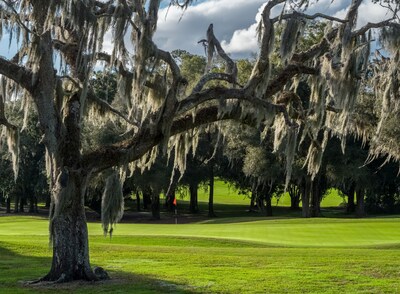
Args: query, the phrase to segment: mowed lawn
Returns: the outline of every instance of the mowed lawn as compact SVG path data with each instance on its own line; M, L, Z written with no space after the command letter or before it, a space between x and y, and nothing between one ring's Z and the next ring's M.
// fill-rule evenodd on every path
M221 180L216 179L214 185L214 209L219 216L222 212L222 216L231 216L246 215L242 213L248 209L250 202L249 195L240 195L233 187L233 186ZM337 208L344 202L343 198L339 196L338 191L334 189L330 189L321 202L321 208ZM275 214L282 214L284 211L287 215L287 208L291 205L289 194L285 193L278 198L273 196L272 203ZM199 206L201 211L205 211L208 210L208 203L209 195L208 186L199 188L198 195ZM189 205L189 196L188 191L177 196L178 202L178 209L185 208L183 209L188 209ZM301 216L300 210L298 213L290 212L291 216Z
M104 238L99 223L89 223L91 264L104 267L112 277L112 281L95 283L76 283L42 287L25 285L22 281L35 279L46 273L50 266L51 254L48 244L47 221L39 218L6 216L0 218L0 293L214 293L400 293L400 218L394 217L359 219L345 218L324 218L310 219L288 218L274 219L245 217L233 218L221 218L189 224L118 224L113 238Z

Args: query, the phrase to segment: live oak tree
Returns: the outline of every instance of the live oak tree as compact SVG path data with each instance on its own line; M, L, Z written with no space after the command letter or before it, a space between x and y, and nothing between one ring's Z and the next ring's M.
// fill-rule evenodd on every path
M50 234L53 247L53 258L50 271L42 280L63 282L76 279L95 280L99 279L90 268L88 237L84 208L84 195L90 178L102 171L110 169L103 198L103 226L107 233L123 212L121 183L129 169L142 168L151 163L158 151L174 150L175 167L183 171L187 152L196 146L196 132L188 131L209 123L233 118L243 123L274 129L275 148L285 143L287 178L291 173L291 164L297 144L307 139L310 143L306 164L311 177L317 176L323 151L330 136L339 136L344 140L349 131L353 131L376 142L373 153L399 159L399 143L391 138L398 135L385 128L399 112L399 45L400 38L396 1L384 0L381 4L394 16L380 23L370 23L360 28L356 27L357 13L363 0L352 0L344 20L320 14L308 15L302 10L308 1L296 1L270 0L263 8L259 25L259 53L249 78L243 85L237 82L238 69L235 63L224 51L214 33L214 27L210 25L202 42L207 48L207 63L205 72L189 94L184 93L187 82L172 54L159 48L152 39L157 28L161 0L126 0L112 1L78 0L67 1L59 0L0 0L0 32L2 48L9 42L19 50L12 58L0 57L1 90L0 109L0 123L5 127L16 176L18 172L18 127L8 122L4 104L23 98L26 117L32 108L38 115L38 125L43 135L40 141L46 146L46 166L52 197L50 217ZM83 126L90 121L101 121L101 114L126 126L116 143L103 146L93 146L86 151L81 148ZM373 80L373 93L382 104L382 109L376 130L365 131L365 126L353 117L354 104L364 90L363 81L368 78ZM118 102L111 104L95 95L89 82L100 61L104 66L104 72L111 71L118 75ZM320 42L304 50L296 47L306 22L318 18L329 21L325 34ZM381 28L383 44L390 54L390 58L377 56L377 62L370 59L371 31L375 28ZM299 80L306 80L312 89L308 108L302 106L295 92ZM270 56L276 46L280 47L281 66L273 71ZM215 54L225 63L224 72L210 72ZM274 44L274 25L285 24L281 44ZM102 46L107 32L111 33L112 53L103 53ZM171 0L170 5L186 9L192 0ZM279 7L284 10L277 16L270 15L272 10Z

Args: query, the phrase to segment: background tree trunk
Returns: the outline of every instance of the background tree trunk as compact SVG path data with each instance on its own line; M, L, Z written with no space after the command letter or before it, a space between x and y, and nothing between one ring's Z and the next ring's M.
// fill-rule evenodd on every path
M250 201L249 212L254 212L256 207L256 193L254 189L252 189L252 191Z
M191 182L189 185L190 200L190 204L189 209L190 213L198 213L198 189L199 183L197 182Z
M271 216L273 215L272 208L272 195L266 195L266 216Z
M357 199L356 212L356 216L361 218L365 216L365 213L364 190L363 188L358 188L356 194Z
M310 216L310 209L309 205L311 182L309 179L306 179L303 184L302 191L302 217L307 218L311 217Z
M291 201L291 205L290 209L293 210L299 210L300 200L301 195L300 191L300 188L296 185L291 183L288 190Z
M20 196L18 193L15 193L14 206L14 213L18 213L19 212L19 208Z
M6 213L11 213L11 200L10 195L9 195L6 200Z
M151 206L151 196L152 194L151 189L152 188L148 187L146 188L142 191L143 199L143 207L146 211L149 207L150 204Z
M355 186L356 185L352 184L347 194L348 196L348 200L346 208L346 212L348 213L352 213L355 212Z
M19 212L23 213L24 212L25 212L24 206L25 204L25 198L23 195L21 198L20 196L19 208Z
M319 186L320 182L319 179L315 179L315 180L311 182L311 217L319 217L320 215L320 209L321 191Z
M137 189L135 193L136 195L136 208L139 213L141 210L141 205L140 194L138 190Z
M151 204L152 218L158 220L160 219L160 196L158 192L153 192L151 200Z
M209 192L208 211L208 216L210 217L214 217L216 216L214 210L214 162L212 159L209 164Z

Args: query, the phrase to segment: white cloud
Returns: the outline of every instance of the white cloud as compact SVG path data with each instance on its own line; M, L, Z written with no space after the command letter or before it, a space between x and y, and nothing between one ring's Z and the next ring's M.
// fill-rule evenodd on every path
M182 49L201 55L204 51L201 45L196 42L206 37L206 31L210 23L214 23L214 30L215 34L219 40L230 40L236 31L238 31L237 35L244 35L239 31L244 29L249 28L255 23L254 19L260 7L266 0L210 0L188 8L182 15L182 11L176 8L171 8L166 15L167 9L161 10L158 25L158 30L155 37L155 40L159 47L167 50ZM248 36L250 40L250 29Z
M236 57L248 56L252 53L258 51L258 45L256 33L257 24L261 17L261 12L267 0L208 0L204 1L197 1L197 4L188 8L185 12L175 7L161 9L159 14L158 29L155 36L155 42L162 49L170 51L176 49L183 49L195 54L204 54L204 48L196 42L206 37L206 31L210 23L214 23L214 32L217 37L226 51ZM341 18L345 17L350 0L319 0L318 2L310 6L306 13L311 14L319 12ZM377 22L387 18L386 10L378 5L374 5L371 0L367 0L361 5L358 20L358 26L364 25L368 22ZM112 46L111 42L106 42L104 50L111 50ZM272 12L275 16L280 13L281 8L277 8Z

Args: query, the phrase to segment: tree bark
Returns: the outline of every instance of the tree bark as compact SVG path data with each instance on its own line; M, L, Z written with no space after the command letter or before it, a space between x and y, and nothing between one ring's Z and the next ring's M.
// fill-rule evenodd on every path
M302 190L302 194L301 199L302 197L302 216L305 218L309 218L310 216L309 198L310 195L311 181L308 179L307 178L303 184Z
M361 218L365 216L365 213L364 190L363 188L358 188L356 192L357 203L356 208L356 216Z
M254 188L252 190L250 201L249 212L254 212L256 208L256 192Z
M40 280L47 281L65 282L75 280L97 280L96 276L91 269L89 261L89 252L88 233L84 205L84 197L86 189L86 177L78 173L69 173L67 178L59 177L59 181L53 189L52 194L52 201L50 213L50 234L53 247L53 254L52 265L49 273Z
M297 186L293 184L291 184L288 190L291 201L291 205L290 209L293 210L297 210L299 209L300 201L300 188Z
M355 188L354 184L352 184L347 194L348 194L348 200L346 208L346 212L348 213L352 213L355 212Z
M29 213L35 213L35 201L36 197L31 194L29 198Z
M316 217L320 216L320 204L321 194L319 184L319 179L315 179L315 180L311 182L311 217Z
M190 200L190 204L189 209L190 213L198 213L198 189L199 183L197 182L191 182L189 185Z
M152 195L151 200L151 204L152 218L158 220L160 219L160 196L158 192L153 192Z
M142 211L141 210L141 205L140 194L138 190L137 190L135 194L136 194L136 207L138 212Z
M51 196L49 195L47 196L46 197L45 208L48 209L50 208L51 200Z
M272 208L272 195L266 195L266 216L271 216L273 215Z
M15 193L14 206L14 213L18 213L19 212L19 208L20 196L18 193Z
M149 207L150 204L151 206L151 189L150 187L146 187L142 192L143 198L143 207L146 211Z
M9 195L6 200L6 213L11 213L11 199Z
M23 213L24 212L25 212L24 206L25 204L25 197L21 196L23 197L20 197L19 208L19 212Z
M216 216L214 210L214 164L213 160L211 160L209 168L209 192L208 211L208 216L210 217L214 217Z

